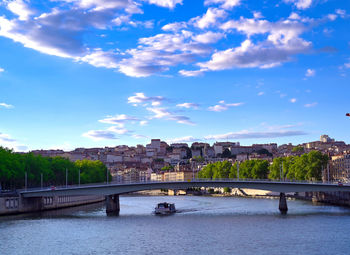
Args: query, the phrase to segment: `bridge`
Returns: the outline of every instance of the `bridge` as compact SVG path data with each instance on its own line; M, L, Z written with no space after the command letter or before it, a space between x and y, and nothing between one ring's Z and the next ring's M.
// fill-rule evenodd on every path
M256 180L221 179L212 180L204 179L192 179L194 180L180 181L156 182L122 183L111 183L88 185L70 186L58 188L50 188L27 190L20 191L20 195L24 198L38 198L48 196L70 196L97 195L106 196L106 211L108 215L119 214L120 209L119 200L119 195L134 192L148 190L162 189L183 190L191 188L199 188L203 187L208 188L221 188L225 187L234 188L242 188L264 190L278 192L280 192L279 209L282 213L286 213L288 210L285 193L290 192L326 192L345 191L350 192L350 185L327 183L296 182L284 181Z

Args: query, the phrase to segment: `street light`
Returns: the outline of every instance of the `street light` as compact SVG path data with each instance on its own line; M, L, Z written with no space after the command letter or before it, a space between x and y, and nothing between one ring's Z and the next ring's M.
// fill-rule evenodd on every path
M27 191L27 172L25 172L25 191Z

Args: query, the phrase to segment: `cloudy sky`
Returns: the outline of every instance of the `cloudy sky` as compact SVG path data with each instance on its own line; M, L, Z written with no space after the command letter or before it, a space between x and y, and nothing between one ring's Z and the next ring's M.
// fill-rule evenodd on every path
M350 119L345 117L345 113L350 111L350 35L349 31L350 5L347 0L282 0L264 1L242 0L108 0L2 0L0 4L0 145L20 151L56 148L68 150L78 147L94 147L145 144L152 138L160 138L169 142L216 141L239 141L244 144L276 142L280 144L291 142L295 144L319 139L320 134L328 134L336 139L350 143Z

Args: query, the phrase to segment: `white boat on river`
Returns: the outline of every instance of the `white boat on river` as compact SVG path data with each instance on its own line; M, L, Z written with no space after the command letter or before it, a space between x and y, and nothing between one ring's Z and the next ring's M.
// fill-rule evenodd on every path
M171 203L170 203L162 202L164 203L159 203L155 208L155 214L162 215L171 214L176 212L175 204Z

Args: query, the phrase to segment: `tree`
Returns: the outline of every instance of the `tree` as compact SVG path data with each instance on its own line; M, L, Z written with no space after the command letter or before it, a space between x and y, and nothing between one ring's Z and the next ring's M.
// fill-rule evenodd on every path
M322 178L322 168L326 167L326 166L328 162L328 157L327 155L323 155L320 151L311 151L307 154L308 158L308 163L306 176L308 180L321 180Z
M252 171L251 176L254 179L267 179L269 170L269 162L266 160L255 160L254 163L254 165L251 171Z
M281 170L283 159L279 157L273 159L273 163L269 166L269 179L273 179L276 180L280 179L281 175Z
M237 161L236 163L232 165L230 169L229 178L233 179L236 178L237 178L237 163L238 165Z
M295 146L294 148L293 146L292 152L295 153L304 153L304 147L302 146Z
M167 166L165 166L161 168L161 171L165 171L163 172L170 171L171 171L175 168L173 166L169 165Z
M186 152L186 159L188 159L192 158L192 152L190 148L186 147L185 146Z
M222 158L230 158L231 156L231 151L227 148L226 148L221 155Z
M263 148L261 149L260 149L256 152L260 155L265 155L272 156L272 152L271 154L267 149Z
M223 191L225 192L223 193L230 193L231 192L231 188L227 187L224 187Z
M204 163L204 157L200 156L194 156L192 159L196 162L202 163L203 161Z

